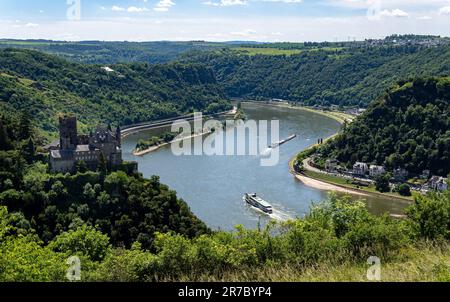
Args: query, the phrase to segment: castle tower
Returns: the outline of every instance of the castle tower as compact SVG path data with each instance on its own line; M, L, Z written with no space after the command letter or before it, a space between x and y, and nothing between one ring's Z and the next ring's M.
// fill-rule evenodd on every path
M116 129L116 140L118 144L119 147L121 147L121 130L119 125Z
M78 144L77 124L77 120L75 116L67 115L63 115L65 116L60 116L59 120L60 140L60 150L74 150Z

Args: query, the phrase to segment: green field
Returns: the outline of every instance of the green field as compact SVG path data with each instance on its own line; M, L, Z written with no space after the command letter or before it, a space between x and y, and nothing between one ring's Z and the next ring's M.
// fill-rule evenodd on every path
M238 47L233 50L244 53L251 56L260 55L284 55L289 56L301 53L302 51L303 50L296 49L288 50L273 48L263 48L243 47Z
M343 50L345 48L339 47L331 47L309 48L287 49L276 48L274 47L237 47L232 49L236 51L245 53L251 56L260 55L266 55L271 56L284 55L289 56L299 54L306 51L307 52L323 51L332 52Z

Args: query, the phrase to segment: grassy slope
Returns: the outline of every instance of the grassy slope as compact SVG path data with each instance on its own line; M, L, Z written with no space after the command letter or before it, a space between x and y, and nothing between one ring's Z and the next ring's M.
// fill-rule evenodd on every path
M450 245L446 244L441 247L434 246L430 244L424 243L416 247L407 247L403 249L396 259L385 262L381 261L381 282L437 282L450 281ZM304 282L363 282L368 281L366 275L370 265L363 263L356 263L349 261L340 265L323 263L313 266L301 268L296 268L289 265L281 267L270 267L254 270L247 270L226 274L220 280L205 278L205 280L212 281L227 281L231 282L240 281L263 282L293 282L297 281Z

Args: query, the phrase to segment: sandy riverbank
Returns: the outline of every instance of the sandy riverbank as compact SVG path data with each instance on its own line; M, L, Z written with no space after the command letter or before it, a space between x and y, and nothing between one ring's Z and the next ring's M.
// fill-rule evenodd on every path
M296 174L295 177L307 186L320 190L329 191L339 192L348 194L364 196L370 196L370 195L359 191L348 189L335 185L334 185L324 182L310 178L300 174Z
M296 173L294 169L293 164L296 158L296 156L290 161L289 166L290 172L300 181L305 185L319 190L327 191L331 191L361 196L370 196L370 194L355 189L355 190L347 188L332 184L322 181L314 179L304 175ZM293 106L286 104L281 104L278 106L285 107L289 106L291 108L307 111L317 114L322 115L335 120L341 124L345 122L351 122L354 117L349 117L348 114L335 112L335 114L330 113L305 107ZM336 133L325 139L324 142L332 139L340 133ZM306 150L314 147L318 145L316 144L309 147Z

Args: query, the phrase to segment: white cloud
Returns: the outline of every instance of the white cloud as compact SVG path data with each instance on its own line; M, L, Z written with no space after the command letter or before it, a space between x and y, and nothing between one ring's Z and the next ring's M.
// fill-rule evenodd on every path
M275 2L290 3L300 3L304 0L252 0L254 1L269 2Z
M329 5L350 8L359 9L363 9L378 4L384 9L390 9L399 8L411 10L420 10L426 8L437 8L448 5L449 0L325 0L323 1Z
M144 12L148 11L148 9L144 7L141 8L139 7L132 6L127 9L127 12L133 13L137 13Z
M289 3L300 3L304 0L229 0L211 1L209 0L202 3L205 5L220 7L234 6L241 5L241 6L250 4L248 3L250 2L268 2Z
M155 5L154 9L155 11L164 12L168 11L171 7L175 5L175 3L171 0L161 0Z
M380 12L381 16L390 17L409 17L409 14L406 12L400 9L387 10L387 9Z
M251 29L245 29L247 30L237 32L233 32L229 33L233 36L237 36L246 37L252 36L258 33L256 32L258 31Z
M129 13L140 13L144 12L149 11L146 7L141 7L131 6L127 8L126 8L119 6L115 5L110 9L114 12L125 12L125 11ZM105 10L104 6L100 8L103 10Z
M223 7L230 6L243 5L247 5L249 1L245 0L221 0L218 2L209 1L203 2L204 5L215 6L219 6Z
M448 6L440 8L439 13L442 15L449 15L450 13L450 6Z
M0 20L0 36L9 38L28 39L51 39L86 40L125 41L193 40L228 41L232 40L275 41L342 41L347 40L349 36L361 40L368 38L381 38L393 34L430 34L444 36L450 36L450 19L448 15L438 15L439 8L435 8L434 14L429 13L417 15L410 12L410 18L385 18L375 23L362 16L327 18L315 17L275 16L260 17L251 15L245 18L237 18L233 16L212 17L186 16L167 17L163 19L135 18L131 21L117 17L94 20L85 19L78 22L57 22L45 20L39 22L39 26L35 28L25 27L26 22L33 22L33 19L18 23L13 20ZM432 21L426 22L418 22L417 16L432 16ZM179 29L183 29L185 33L181 35ZM283 35L275 34L279 32Z
M125 11L125 8L115 5L113 6L112 6L111 10L115 12L118 12Z
M28 27L35 28L39 26L39 24L33 23L29 23L25 24L25 27Z

